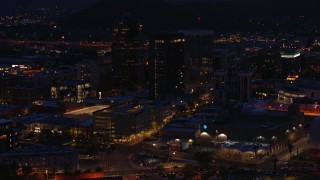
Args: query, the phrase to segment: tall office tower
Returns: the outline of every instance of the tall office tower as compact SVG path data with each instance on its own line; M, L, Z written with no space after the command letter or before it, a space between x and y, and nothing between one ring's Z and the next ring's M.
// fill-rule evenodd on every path
M214 73L213 66L213 60L214 38L214 32L207 30L181 30L177 32L184 34L185 40L185 93L190 94L196 92L208 92L213 86L213 77Z
M252 73L249 69L249 59L246 57L236 57L235 53L229 51L229 50L220 49L214 51L215 56L214 61L215 61L214 84L214 89L213 87L214 95L214 102L217 103L225 104L231 101L248 101L251 96L251 79Z
M183 93L184 87L184 67L185 53L184 49L185 41L183 34L175 33L161 33L157 34L153 34L150 39L149 50L150 76L150 81L149 94L150 98L155 99L163 99L171 95L177 95Z
M113 28L112 41L112 52L113 78L113 87L123 89L139 89L144 83L144 52L142 31L143 27L142 22L130 13L126 13L118 19L116 21Z

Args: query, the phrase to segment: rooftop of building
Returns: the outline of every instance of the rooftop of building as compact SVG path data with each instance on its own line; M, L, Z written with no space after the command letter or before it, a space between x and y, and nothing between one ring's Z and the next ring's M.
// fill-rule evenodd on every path
M5 119L0 119L0 125L5 125L13 122L13 120Z
M33 103L34 105L38 106L53 107L59 107L62 103L62 101L55 99L51 99L47 98L47 99L38 100Z
M144 106L140 105L132 104L124 106L114 109L113 113L114 112L119 113L132 113L132 114L140 112L144 109Z
M156 101L152 101L148 104L150 105L155 106L163 106L170 105L170 102L168 101L154 100Z
M257 108L255 109L250 110L252 111L248 111L248 114L251 115L261 115L271 117L286 117L288 116L288 112L287 111L273 110L268 110L264 108Z
M17 150L16 150L4 153L1 155L2 157L15 156L35 155L42 155L53 154L70 153L75 153L76 151L72 149L66 148L57 147L41 146L34 146L26 148Z
M18 85L17 85L13 87L12 88L13 91L25 91L23 92L27 91L40 90L47 88L47 86L45 85L40 84L38 85L28 84L20 85L22 84Z
M292 51L285 51L281 52L281 57L284 58L289 59L293 59L299 57L301 55L300 52Z
M249 128L253 128L266 129L270 130L275 129L285 124L286 123L281 122L277 122L261 121L248 120L242 119L233 119L227 122L228 126L242 127Z
M151 38L158 39L166 39L179 38L183 38L183 34L178 32L168 31L164 31L162 32L158 32L149 34L153 37Z
M234 54L235 53L233 53L228 49L221 48L217 49L218 48L214 49L213 48L213 52L214 56L226 56Z
M16 78L17 76L12 74L6 73L1 73L0 75L0 79L3 79L8 80L9 79L10 80Z
M36 75L35 73L36 78L37 76L40 77L48 77L52 76L63 75L71 73L75 73L76 72L76 68L74 67L60 67L56 68L52 68L46 69L42 71L37 73Z
M8 110L13 110L18 108L18 106L12 105L0 105L0 113Z
M205 29L182 29L177 31L179 32L177 33L181 33L188 36L203 36L212 35L212 36L214 35L214 31Z
M308 79L299 79L301 78L297 79L298 80L287 82L289 81L279 81L275 83L277 87L284 88L286 90L300 92L304 92L298 88L302 88L316 90L320 90L320 81L316 80Z
M202 118L190 117L177 117L168 123L164 128L165 129L184 129L190 131L187 129L198 129L197 126L198 128L200 124L206 121L206 120Z
M127 114L137 114L144 111L146 107L146 106L139 104L129 103L120 103L115 105L108 107L110 108L105 108L101 110L95 112L98 113L102 112L105 113L110 113Z
M16 120L24 124L31 124L35 123L44 124L56 125L64 127L68 127L77 125L79 122L77 119L67 118L61 116L57 116L49 114L30 114L32 115L17 117Z
M24 57L4 57L0 58L0 64L10 65L15 64L29 64L33 63L37 61L38 61L40 60L36 58Z
M62 86L74 86L86 84L86 82L81 80L65 80L59 83L57 83L58 87L59 85Z
M221 148L236 149L243 152L251 151L254 152L261 149L268 151L270 149L270 145L268 144L260 143L246 142L228 141L221 144Z
M94 112L105 109L109 107L108 105L94 105L96 106L92 106L86 107L72 111L68 112L64 114L65 116L68 115L91 115L89 116L93 115Z

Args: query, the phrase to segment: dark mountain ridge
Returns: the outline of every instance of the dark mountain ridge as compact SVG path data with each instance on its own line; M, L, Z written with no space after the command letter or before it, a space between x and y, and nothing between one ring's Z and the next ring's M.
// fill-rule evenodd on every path
M134 14L142 20L147 30L168 30L177 28L192 27L198 27L213 28L217 26L229 25L247 18L261 16L281 17L286 16L303 16L315 18L319 18L318 8L320 4L317 0L244 0L212 1L205 1L190 3L179 5L173 5L161 0L101 0L92 6L63 20L62 25L66 27L92 28L101 27L111 28L115 19L119 17L125 12L130 12Z

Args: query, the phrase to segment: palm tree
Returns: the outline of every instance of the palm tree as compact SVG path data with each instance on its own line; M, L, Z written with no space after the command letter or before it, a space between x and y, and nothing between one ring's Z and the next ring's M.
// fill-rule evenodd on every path
M276 173L276 169L278 168L276 168L278 160L275 155L272 155L272 160L274 171L274 173Z
M288 143L288 149L290 156L291 159L291 155L293 150L293 144L289 142Z
M19 165L15 162L13 162L10 166L10 174L14 176L18 175L17 174L16 172L19 168Z

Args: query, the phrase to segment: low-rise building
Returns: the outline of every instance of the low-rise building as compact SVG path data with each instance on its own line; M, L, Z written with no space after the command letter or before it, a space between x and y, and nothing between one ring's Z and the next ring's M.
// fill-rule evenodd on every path
M201 125L204 121L204 119L197 118L181 117L177 117L179 118L174 119L170 122L163 128L160 131L160 135L163 140L168 140L177 139L189 141L189 140L193 141L199 137L201 128L200 127Z
M275 91L278 95L278 99L277 100L282 103L286 103L290 104L300 100L307 99L313 100L315 102L320 99L320 82L316 80L298 79L294 81L288 81L276 82L275 85Z
M150 130L151 126L151 113L150 108L144 105L136 104L120 104L122 105L113 106L93 113L93 129L94 133L99 133L107 135L111 139L120 142L125 142L130 141L138 137L139 133L145 131Z
M92 131L92 121L90 120L83 120L83 121L76 119L72 118L68 118L60 116L55 116L51 114L30 114L32 115L24 116L16 118L18 122L22 123L26 126L26 130L25 132L26 134L30 132L39 133L43 131L44 130L50 130L59 133L69 132L72 136L77 136L82 135L87 138L91 137Z
M56 84L51 87L51 98L54 98L63 100L65 102L76 102L78 103L83 102L84 99L89 96L91 88L91 84L86 82L77 80L72 80L74 81L64 81Z
M19 130L16 126L16 122L15 122L12 120L4 119L0 119L0 153L3 152L11 151L15 149L19 146Z
M36 146L28 148L13 151L1 154L1 163L8 165L16 164L20 167L25 166L30 166L41 170L60 169L70 171L75 171L78 167L78 152L72 149L53 147L43 147Z
M319 132L320 126L320 117L315 117L317 118L314 118L310 125L310 147L314 149L318 149L320 146L320 136Z
M304 128L304 114L299 111L299 107L293 105L290 106L288 111L273 111L262 109L255 109L245 113L238 117L232 117L226 118L220 121L215 121L205 122L202 126L201 132L200 139L205 137L207 142L209 141L216 145L220 144L229 140L233 141L254 142L270 144L270 152L272 153L282 149L287 146L288 142L294 142L303 137L304 133L303 126Z

